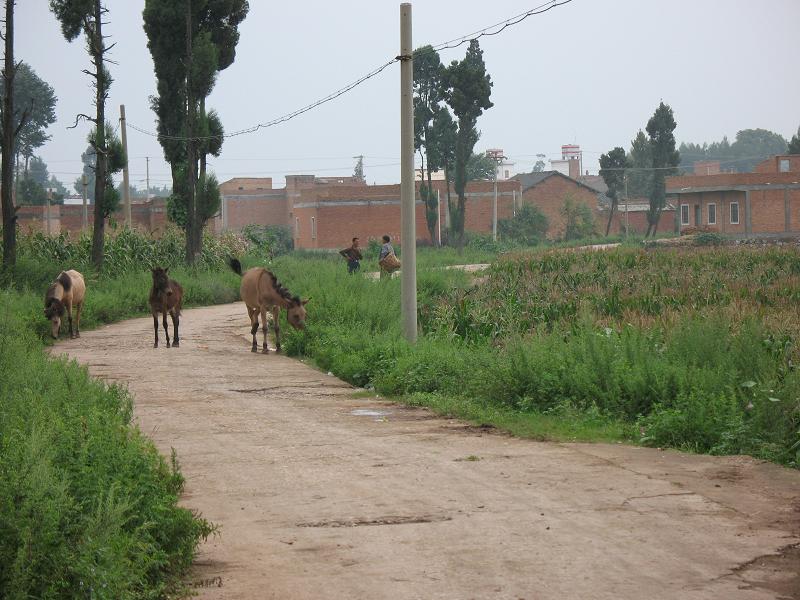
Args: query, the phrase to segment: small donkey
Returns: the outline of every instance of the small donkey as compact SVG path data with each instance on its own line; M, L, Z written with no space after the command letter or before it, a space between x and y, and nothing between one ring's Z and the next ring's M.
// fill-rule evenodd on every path
M179 318L181 309L183 292L182 287L174 280L168 278L168 268L151 268L153 283L149 297L149 303L153 317L155 338L154 348L158 348L158 313L162 314L167 348L170 348L170 340L168 332L167 314L171 314L174 330L174 335L172 347L179 347Z

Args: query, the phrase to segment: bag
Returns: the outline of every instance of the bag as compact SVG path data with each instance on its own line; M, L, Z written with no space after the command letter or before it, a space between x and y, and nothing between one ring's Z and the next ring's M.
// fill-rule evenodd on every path
M391 273L401 268L401 263L394 253L390 253L379 261L379 265L382 269L388 273Z

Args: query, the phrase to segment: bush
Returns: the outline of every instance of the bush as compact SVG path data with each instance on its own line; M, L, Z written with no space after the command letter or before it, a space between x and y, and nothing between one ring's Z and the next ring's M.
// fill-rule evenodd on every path
M536 206L529 204L525 204L512 219L503 219L498 222L498 233L504 240L508 240L526 246L533 246L538 245L545 236L549 225L547 218Z

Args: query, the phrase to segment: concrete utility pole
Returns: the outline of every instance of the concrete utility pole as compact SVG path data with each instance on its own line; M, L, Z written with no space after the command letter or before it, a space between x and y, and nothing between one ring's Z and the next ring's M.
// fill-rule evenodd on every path
M150 193L149 166L149 156L144 158L146 158L146 187L147 185L146 192L146 200L149 201L150 199Z
M400 33L401 49L400 56L401 88L401 220L402 255L403 263L401 273L401 312L404 337L411 343L415 343L417 338L416 260L414 138L413 81L412 10L411 3L402 3L400 7Z
M129 166L126 127L125 107L123 103L120 108L121 140L125 157L125 161L123 171L123 195L125 215L125 222L126 226L131 227L132 225L129 180Z
M82 220L82 230L85 231L88 227L88 212L87 203L88 193L87 195L88 180L86 174L82 174L82 189L83 187L82 196L83 205Z
M46 191L46 232L49 237L51 234L51 204L54 188L47 188Z
M486 152L486 156L493 160L495 166L493 179L494 185L494 193L492 209L492 235L493 241L497 241L497 229L498 211L497 207L498 199L497 174L498 169L505 158L501 149L488 149Z

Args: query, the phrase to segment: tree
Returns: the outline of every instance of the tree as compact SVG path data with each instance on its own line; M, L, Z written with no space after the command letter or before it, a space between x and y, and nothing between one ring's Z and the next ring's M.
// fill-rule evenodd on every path
M530 204L525 204L512 219L503 219L498 222L498 232L502 239L513 241L524 245L531 246L537 245L545 236L549 225L547 218L539 208Z
M470 156L467 166L467 181L486 180L493 180L496 172L496 164L493 159L486 155L486 153L474 154Z
M624 188L625 177L628 164L628 159L624 149L620 147L616 147L606 154L602 154L599 160L600 166L600 174L608 188L607 195L611 201L610 212L605 235L609 235L610 229L614 214L617 208L620 194Z
M365 182L363 155L360 155L356 164L354 170L353 177L362 182Z
M788 146L788 151L787 149L788 154L800 154L800 127L798 127L798 131L791 139Z
M81 160L83 164L82 175L77 178L73 185L75 189L79 194L83 194L83 179L85 176L87 183L87 197L90 204L94 203L95 193L95 169L96 155L92 146L90 144L81 155Z
M545 156L544 154L536 154L537 160L533 167L532 172L542 172L546 169L546 164L544 160Z
M455 61L444 71L443 82L446 103L452 108L458 124L455 148L455 170L454 185L457 196L457 206L451 217L452 228L457 237L459 246L463 248L464 238L464 223L466 200L467 166L478 138L478 132L476 128L477 120L483 112L494 106L490 99L492 84L491 79L486 70L482 51L477 40L471 40L465 58L461 61Z
M642 130L638 130L636 137L631 141L631 148L628 157L628 163L629 167L628 176L628 193L630 197L649 197L650 193L652 160L650 144L648 138Z
M186 260L192 264L201 251L203 227L207 219L205 207L213 204L213 193L208 186L217 179L206 176L206 158L208 154L219 155L224 137L222 123L213 111L206 113L205 101L213 89L217 73L233 64L239 36L238 27L249 11L248 0L146 0L143 15L145 29L157 79L157 95L152 100L152 107L157 116L159 139L172 172L173 186L172 202L185 205L185 209L178 206L173 207L172 214L186 213ZM211 196L203 196L207 191Z
M435 117L439 111L444 110L441 105L444 99L442 80L444 69L438 53L430 46L424 46L414 51L413 72L415 150L419 151L422 161L422 181L419 189L421 197L426 207L426 222L432 243L436 244L436 232L439 216L437 198L432 185L432 172L443 167L438 146L439 142L432 131Z
M595 234L595 225L591 209L588 205L582 202L576 201L572 194L569 193L565 195L563 204L560 212L565 221L565 226L564 239L568 241L571 240L587 238Z
M46 132L47 128L56 121L55 106L57 100L53 88L39 77L27 63L19 62L13 86L14 104L18 108L12 127L20 128L14 149L14 156L23 156L26 162L32 158L35 150L41 147L50 137ZM20 122L25 115L24 123Z
M649 121L646 128L649 138L653 170L651 178L650 205L647 215L648 227L645 238L651 233L655 234L666 199L665 177L675 173L680 162L680 155L676 148L674 133L676 125L672 109L662 101Z
M78 119L83 118L93 123L95 128L89 139L96 154L95 177L95 199L106 198L106 187L109 180L108 172L109 152L106 130L105 105L112 80L110 73L106 67L108 48L103 30L108 11L103 5L102 0L50 0L50 8L61 24L62 33L67 41L72 42L83 33L94 70L83 70L92 77L95 94L94 102L96 110L95 118L84 114L78 115ZM97 201L95 204L91 255L92 261L98 270L102 269L104 245L104 209L106 202Z
M13 267L16 263L16 209L14 205L12 191L15 142L21 126L14 123L24 124L27 117L24 111L20 113L14 109L14 95L15 79L18 67L14 60L14 0L5 0L4 63L2 74L3 87L2 92L2 114L0 118L2 125L2 163L0 167L0 203L2 207L3 229L3 267Z
M455 150L457 135L457 126L447 108L442 105L433 118L431 130L431 139L436 140L436 160L444 171L447 185L446 191L445 214L445 235L448 242L450 238L450 230L452 225L451 214L452 210L451 195L451 186L455 162Z
M104 193L102 202L95 202L94 219L100 218L104 220L114 213L119 207L120 195L113 183L113 174L118 173L124 168L126 161L124 150L120 138L113 132L113 128L110 122L106 122L103 132L105 130L105 144L106 148L104 177L105 181L102 187ZM89 147L93 149L98 147L97 138L99 128L95 127L88 136ZM95 166L94 177L99 177ZM95 160L95 165L100 161Z
M720 142L698 144L692 143L682 143L679 148L681 156L681 167L690 170L695 162L700 160L719 161L723 170L734 170L740 172L750 172L760 162L773 155L786 153L787 149L787 141L782 135L765 129L745 129L737 132L735 141L731 144L725 136Z

